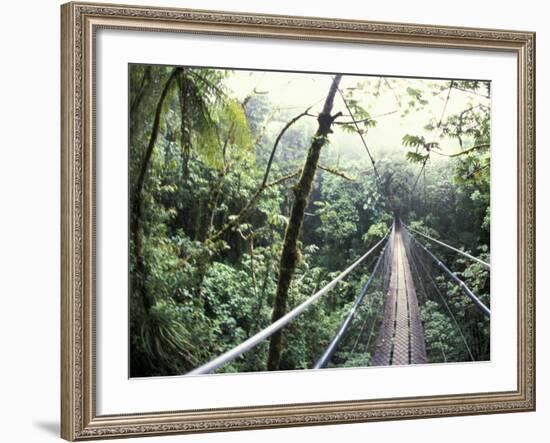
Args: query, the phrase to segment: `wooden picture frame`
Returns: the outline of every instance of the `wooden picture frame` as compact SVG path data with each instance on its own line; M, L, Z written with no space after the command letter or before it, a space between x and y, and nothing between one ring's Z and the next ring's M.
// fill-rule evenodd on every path
M528 411L535 410L535 34L530 32L314 18L100 4L73 2L61 6L62 37L61 48L62 99L61 130L62 149L61 208L62 269L61 320L61 436L69 441L102 438L251 429L481 414ZM95 160L95 35L98 29L108 29L187 33L226 36L241 36L340 43L377 44L431 48L466 49L512 53L517 56L518 114L517 155L518 159L517 330L517 389L503 392L485 392L450 395L290 404L143 413L136 414L131 411L115 415L96 415L95 325L96 257L95 194L96 179Z

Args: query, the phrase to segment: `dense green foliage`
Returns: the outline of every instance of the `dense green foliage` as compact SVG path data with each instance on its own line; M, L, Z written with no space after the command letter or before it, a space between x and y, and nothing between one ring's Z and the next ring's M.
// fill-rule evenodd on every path
M270 95L251 87L248 95L239 97L229 85L234 72L226 70L134 65L130 67L130 363L132 376L182 374L228 350L270 324L278 282L280 258L296 186L317 125L316 114L305 101L301 109L284 109L271 102ZM296 267L288 293L287 310L295 307L336 276L385 235L397 215L417 229L464 248L472 254L489 260L489 114L484 96L490 93L485 83L456 81L414 86L414 80L356 79L355 87L346 87L342 93L349 107L333 123L334 137L365 135L377 124L369 103L385 92L394 96L403 117L423 107L455 90L470 92L474 101L458 113L450 112L417 128L420 134L404 134L402 147L375 151L376 172L367 153L345 156L331 133L322 151L303 220L296 256ZM425 272L417 272L417 284L430 361L462 361L471 359L463 336L476 360L489 358L489 324L456 287L431 267L432 283ZM373 257L284 329L284 344L279 369L310 368L333 337L373 267ZM384 301L384 278L381 274L329 366L369 366ZM434 245L429 246L489 304L489 274L484 268ZM225 372L265 370L269 343L265 342L219 370ZM440 140L458 140L458 155L448 154L438 145ZM434 292L434 286L444 295L454 319ZM425 258L418 257L418 265L431 266Z

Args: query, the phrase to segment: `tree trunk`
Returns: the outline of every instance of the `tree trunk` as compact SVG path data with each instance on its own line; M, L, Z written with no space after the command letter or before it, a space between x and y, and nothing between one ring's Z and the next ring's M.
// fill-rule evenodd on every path
M283 248L280 259L278 283L272 317L272 322L276 321L286 314L288 291L295 269L298 255L297 250L297 244L303 222L305 210L307 206L322 147L326 144L328 134L331 132L331 125L338 114L332 117L331 113L336 92L342 76L336 74L331 85L322 111L318 117L318 128L309 148L300 179L294 189L295 198L292 206L289 220L285 234ZM271 336L267 366L267 370L278 370L280 365L282 338L282 329Z
M167 81L161 93L156 109L150 136L148 144L132 194L131 235L133 241L134 251L133 251L136 263L135 276L132 290L136 292L142 300L143 307L146 312L149 309L152 303L147 294L146 289L146 269L143 256L142 247L142 240L141 223L143 207L143 190L146 174L148 170L151 157L158 135L163 104L172 83L176 76L178 69L174 69Z
M200 242L204 243L214 227L215 215L218 208L219 202L222 192L226 175L229 169L229 165L227 157L227 152L234 128L233 123L230 127L222 148L223 165L219 171L215 182L210 189L209 196L204 215L200 223L199 231L200 233L198 238Z
M180 125L181 137L181 150L182 172L182 182L185 182L188 176L189 160L191 153L191 143L189 133L189 127L186 131L186 100L188 93L187 81L185 68L181 68L178 80L179 96L181 119Z

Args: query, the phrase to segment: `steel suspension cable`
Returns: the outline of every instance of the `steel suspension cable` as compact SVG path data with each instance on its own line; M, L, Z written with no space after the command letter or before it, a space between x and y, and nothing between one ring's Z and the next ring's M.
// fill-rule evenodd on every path
M309 306L335 286L357 267L381 245L388 235L388 231L383 238L345 270L334 279L295 308L273 323L240 344L203 365L188 372L187 375L192 375L207 374L234 360L241 355L254 347L283 327L307 309Z
M407 229L411 231L424 237L429 240L439 244L464 256L477 262L483 265L488 269L492 268L490 264L480 259L452 246L416 230L402 223Z
M339 343L347 331L359 307L362 303L373 280L377 273L386 249L387 243L386 243L377 260L373 270L366 283L361 290L360 293L345 319L341 325L338 331L328 346L323 354L315 364L313 369L319 369L324 367L332 357Z
M490 309L479 299L463 281L459 278L438 258L425 246L421 243L412 235L410 235L414 242L427 253L434 262L453 280L461 287L463 291L482 311L487 317L490 317L491 313Z
M429 157L426 157L422 164L422 166L418 174L414 183L413 187L410 192L411 197L415 190L418 182L421 176L423 171L424 171Z
M382 188L381 177L378 170L374 157L359 126L359 121L357 121L352 111L350 106L341 89L339 87L337 90L349 114L356 131L359 136L366 151L373 168L375 179L374 181L379 192L388 204L388 196L383 192Z
M373 167L377 182L379 184L380 177L378 172L374 158L370 151L370 150L362 133L357 121L354 116L348 103L342 91L338 88L339 95L344 103L346 108L349 113L358 134L359 135L367 153Z

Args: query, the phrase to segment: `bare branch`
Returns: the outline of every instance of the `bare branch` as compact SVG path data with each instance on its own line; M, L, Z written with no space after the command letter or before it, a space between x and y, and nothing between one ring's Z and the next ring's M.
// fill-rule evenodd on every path
M398 97L394 89L391 85L387 78L383 77L385 78L383 79L385 83L392 92L399 108L403 107L402 106L401 102Z
M470 90L463 88L457 87L455 84L454 89L455 89L460 91L466 93L478 96L486 99L490 99L491 97L488 95L484 94L471 90Z
M367 118L360 120L352 121L354 120L348 121L333 122L335 123L333 124L342 125L350 125L356 123L363 123L376 120L379 118L397 113L397 109L393 111L381 114Z
M439 122L437 126L439 128L440 128L444 117L449 100L454 84L454 80L451 80L445 102L442 111Z

